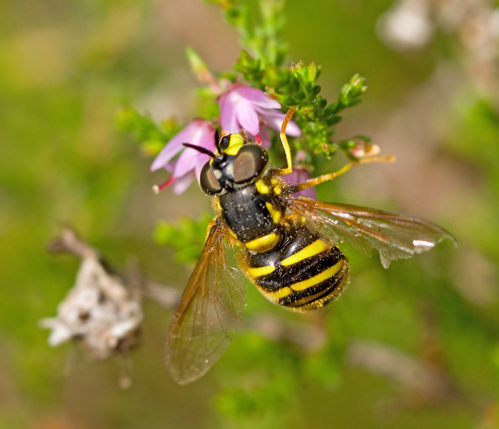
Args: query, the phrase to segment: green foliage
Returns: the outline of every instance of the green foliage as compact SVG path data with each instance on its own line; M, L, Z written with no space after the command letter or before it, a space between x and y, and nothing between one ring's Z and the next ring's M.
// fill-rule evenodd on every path
M216 408L225 417L234 423L234 427L260 427L264 428L279 427L294 417L293 410L297 403L298 398L296 394L300 379L300 368L302 361L299 352L283 343L277 343L255 334L244 334L228 353L238 355L237 364L223 376L226 385L216 398ZM289 410L285 414L278 410Z
M458 117L455 124L455 127L449 137L454 149L458 151L464 156L476 162L484 173L495 194L499 196L499 170L497 167L499 164L499 132L499 114L495 106L492 101L484 98L474 99L472 98L463 105L458 113Z
M494 349L492 355L492 362L495 368L498 380L499 380L499 343Z
M260 14L256 17L251 16L251 10L247 2L243 0L204 0L208 3L215 4L223 8L227 21L239 31L240 39L241 44L252 52L255 57L263 62L281 66L286 59L288 46L280 38L280 34L285 21L283 16L284 0L259 0Z
M243 50L234 68L241 75L245 82L255 88L264 90L284 107L297 106L297 113L294 118L302 130L302 137L295 147L307 150L311 153L329 156L338 148L346 150L351 146L331 141L334 133L333 126L343 119L340 114L343 110L358 104L366 90L365 79L356 74L341 89L337 100L330 102L323 98L317 81L321 73L321 66L312 63L307 65L301 62L291 65L283 64L286 57L287 47L278 37L284 21L282 15L284 0L260 1L260 15L256 18L251 16L249 6L244 1L230 0L210 0L206 2L215 4L223 8L227 21L239 30L241 44L253 54ZM159 151L161 144L165 144L179 128L177 123L171 120L159 126L152 121L150 117L140 114L133 109L125 109L116 117L119 130L133 133L135 139L141 143L145 153L154 154ZM219 94L220 84L199 54L192 48L187 48L186 53L191 69L201 82L210 86L197 90L198 100L197 115L208 120L218 117L219 113L218 105L215 101ZM237 77L230 73L220 73L220 77L235 81Z
M216 405L219 412L234 423L234 427L283 427L299 418L299 405L304 399L301 393L305 384L313 384L330 392L338 388L342 380L343 361L348 344L347 336L343 333L331 333L326 345L316 351L305 351L300 347L286 340L277 341L267 339L258 334L248 333L240 334L227 353L228 357L237 356L237 359L231 359L234 363L223 371L222 377L225 386L216 398Z
M188 47L186 50L186 55L189 62L191 68L200 81L207 81L211 78L211 73L199 54L192 48Z
M338 99L330 104L320 95L321 87L316 83L321 73L321 67L313 63L306 65L301 62L290 66L284 63L287 56L287 45L278 38L284 22L283 16L284 0L260 1L260 15L256 20L252 18L248 4L240 0L208 0L208 2L221 6L224 10L227 21L239 31L241 44L252 53L242 51L235 68L251 86L263 90L276 99L284 106L295 106L299 109L296 119L302 130L303 136L297 147L309 149L312 153L330 156L339 146L331 140L334 133L332 127L341 120L340 112L359 103L362 95L366 90L365 79L356 74L341 89Z
M333 128L342 118L340 112L359 103L361 95L366 91L365 79L356 74L341 89L337 100L330 103L320 95L321 88L317 83L322 68L314 63L307 65L301 62L291 65L283 65L286 54L286 45L280 41L278 35L283 24L282 12L284 5L284 0L260 1L260 15L256 18L251 16L249 6L242 1L207 1L221 6L229 23L239 30L242 44L252 52L253 56L243 50L234 68L248 85L265 91L280 102L283 107L296 106L297 110L294 119L301 128L303 133L299 142L295 142L295 148L305 149L310 154L330 156L338 147L346 151L355 145L355 138L339 143L332 142ZM172 119L157 124L148 114L141 114L131 107L120 111L115 119L118 129L132 134L135 140L139 142L144 153L148 155L156 155L180 129L179 125ZM211 72L206 63L193 48L187 48L186 53L192 71L205 86L196 90L197 100L197 116L216 121L220 113L217 98L222 90L222 83L217 79L224 78L234 82L238 77L230 73L221 73L218 78ZM177 253L177 260L183 262L194 262L194 256L199 254L199 239L193 232L200 224L184 220L178 228L168 224L160 224L156 231L156 242L174 248ZM280 156L280 144L277 149L273 148L271 152ZM312 156L307 156L305 162L312 164ZM358 138L367 141L367 136ZM182 231L181 235L175 236L178 231Z
M179 125L173 118L163 121L158 125L148 114L140 114L135 108L125 108L118 112L115 119L116 127L121 131L131 133L135 141L140 142L142 151L148 155L156 155L165 145L180 129Z
M206 212L201 214L197 221L187 217L182 218L178 223L174 224L161 221L157 226L154 235L155 240L158 245L168 246L176 251L175 260L180 263L186 263L190 264L196 262L200 256L203 248L208 223L212 220L212 215Z
M215 405L220 414L230 423L227 427L247 428L256 427L262 428L283 427L303 427L302 417L303 405L307 400L305 392L307 386L312 386L330 394L341 386L343 378L344 358L348 343L348 339L344 332L331 333L325 346L316 351L305 351L298 346L285 340L277 341L267 339L258 334L248 333L240 334L226 354L232 363L231 367L226 367L220 373L223 383L223 387L217 396Z
M487 185L487 189L484 193L483 198L484 204L474 206L472 211L469 215L468 227L466 231L467 238L484 251L494 260L499 262L499 255L496 238L499 234L499 224L495 221L499 215L499 164L499 114L492 101L482 97L467 96L466 100L459 104L452 126L448 133L447 139L448 147L464 158L472 161L475 167ZM485 230L482 225L488 225Z
M328 337L328 342L318 351L304 358L303 373L304 379L308 380L320 386L329 391L339 388L343 379L342 371L344 367L345 355L348 345L348 339L345 331L341 332L329 332Z
M0 139L4 143L0 160L0 279L0 333L2 337L0 428L48 427L170 428L200 427L271 428L435 428L494 427L498 426L499 367L498 316L499 118L495 100L467 89L465 101L455 100L437 112L435 144L445 140L446 147L421 145L433 182L421 182L422 192L411 193L399 184L387 191L380 185L380 195L403 196L398 203L422 208L459 238L462 257L457 258L450 243L439 245L429 254L393 263L389 270L380 269L378 260L346 250L351 266L351 287L327 310L329 331L325 347L311 354L285 342L270 341L256 334L237 333L228 352L206 377L193 385L181 388L169 381L162 362L164 337L170 314L154 305L145 305L144 339L131 358L134 368L134 386L126 393L117 388L122 361L90 362L71 346L55 349L47 346L47 333L36 326L40 318L52 315L74 281L79 262L74 257L52 257L43 250L61 222L68 221L118 266L132 253L140 258L145 276L169 284L184 285L186 272L151 241L150 226L156 215L148 192L150 179L137 157L137 150L115 136L110 121L117 106L141 99L170 83L183 50L169 44L148 23L160 21L159 3L109 0L94 8L83 2L46 3L42 14L34 1L0 2L0 86L3 90ZM330 154L338 147L346 151L368 138L360 135L334 143L332 131L345 109L360 101L366 83L353 78L332 102L321 99L319 78L332 80L359 69L373 82L372 105L366 107L367 122L394 116L402 100L417 113L414 98L435 74L435 61L455 61L434 45L419 54L394 55L373 37L373 28L389 2L335 2L289 3L286 12L294 26L288 37L295 51L323 65L289 65L287 46L279 37L283 21L282 2L261 2L261 11L268 7L269 17L257 16L249 1L216 1L239 31L246 49L234 70L219 73L216 78L245 82L301 108L295 117L304 134L294 145L307 150L306 165L317 161L309 152ZM458 386L459 402L416 400L402 385L396 390L388 378L346 366L349 338L372 340L406 352L421 362L441 351L432 362ZM173 119L161 123L128 107L117 115L117 128L130 133L148 155L155 155L181 127ZM202 250L209 214L196 219L157 226L157 242L175 248L177 262L194 264ZM271 305L248 284L248 304L254 311L306 322L304 318ZM197 90L198 101L193 114L209 119L219 116L215 93L209 84ZM366 191L342 187L350 178L333 182L338 192L361 203ZM199 210L193 194L180 197L189 216ZM190 61L198 72L209 71L205 62L191 52ZM192 31L190 17L179 17L177 30ZM426 322L421 302L434 310L434 317ZM401 138L396 155L408 154L405 140ZM466 88L449 73L449 87ZM166 191L162 197L175 204L180 200ZM213 20L208 23L215 32L223 23ZM191 43L204 46L194 33ZM377 122L381 131L392 122ZM221 53L231 44L216 47ZM362 183L371 180L367 172Z
M356 105L361 101L361 97L367 89L365 79L356 74L342 87L337 100L330 103L320 95L321 87L316 83L321 73L321 67L313 63L307 66L301 62L290 67L278 67L271 63L266 63L258 58L252 58L247 52L243 51L235 67L252 86L263 89L285 106L296 106L298 110L297 121L304 133L300 147L309 149L314 153L318 154L329 155L335 151L338 145L330 140L334 133L332 127L343 118L338 114L345 109Z

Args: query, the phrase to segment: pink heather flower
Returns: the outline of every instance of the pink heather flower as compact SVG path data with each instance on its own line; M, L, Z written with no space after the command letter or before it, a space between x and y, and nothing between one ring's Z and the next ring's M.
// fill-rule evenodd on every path
M294 185L305 182L311 178L309 172L304 168L298 165L299 166L293 166L293 170L292 173L282 176L289 185ZM315 200L317 200L316 192L314 187L311 187L292 195L297 196L301 196L309 198Z
M209 155L202 153L191 148L184 147L182 143L190 143L194 145L203 147L213 152L215 151L215 130L211 122L206 121L199 119L195 119L186 127L171 139L157 156L151 166L151 171L155 171L161 168L173 173L171 179L159 186L159 190L171 184L174 193L179 194L185 191L194 178L199 179L201 170L205 163L210 159ZM183 151L175 161L171 161L180 151Z
M270 141L266 128L260 128L261 124L279 131L286 115L278 111L281 107L280 103L268 97L260 90L238 84L234 84L224 93L220 97L219 101L221 112L221 122L222 130L231 133L237 133L241 128L257 138L261 138L265 146L270 146ZM301 135L301 129L291 120L287 127L286 134L292 136L297 136Z

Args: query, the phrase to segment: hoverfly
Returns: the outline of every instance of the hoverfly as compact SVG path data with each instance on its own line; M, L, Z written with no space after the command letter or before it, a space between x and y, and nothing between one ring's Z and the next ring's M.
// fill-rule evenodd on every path
M347 259L335 244L347 241L362 251L378 249L383 267L387 268L392 260L411 257L415 254L427 251L444 238L455 240L446 230L426 220L392 212L335 203L326 203L293 195L298 192L330 180L347 171L356 164L389 161L391 157L371 157L351 162L337 172L328 174L294 185L287 185L281 176L292 172L291 152L285 133L286 127L296 109L290 108L282 125L280 136L286 156L287 167L283 169L270 169L268 153L261 145L246 142L241 134L229 134L217 141L215 153L188 143L184 145L210 155L211 159L203 167L200 177L200 186L212 198L217 217L209 224L204 249L184 291L170 327L166 345L166 364L173 379L181 385L189 383L204 375L221 356L232 340L228 333L238 328L245 301L243 279L240 271L227 266L226 241L238 249L236 255L241 270L270 301L297 311L305 311L322 307L336 298L348 283L349 271Z

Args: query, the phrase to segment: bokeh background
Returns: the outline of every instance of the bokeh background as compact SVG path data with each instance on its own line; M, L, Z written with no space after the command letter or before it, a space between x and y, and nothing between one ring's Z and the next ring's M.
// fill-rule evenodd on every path
M459 248L445 241L430 253L395 263L385 271L376 256L368 258L345 247L353 268L349 290L325 312L324 320L304 318L272 306L249 285L247 318L269 315L278 321L304 327L320 323L327 328L327 339L319 350L305 352L294 345L245 331L235 336L232 346L210 373L195 384L182 388L172 383L163 365L163 344L172 312L145 300L142 340L132 355L133 386L125 391L119 387L122 360L93 361L72 344L52 349L47 343L48 332L39 328L38 320L55 315L57 306L73 284L79 263L76 257L48 255L45 245L59 232L61 223L69 222L116 266L125 266L128 256L135 255L148 278L182 289L192 268L174 263L173 251L155 244L152 235L158 220L174 221L185 215L197 218L210 203L195 185L179 197L167 191L156 197L150 187L165 177L149 173L150 159L144 157L131 137L116 130L115 117L122 107L131 105L159 120L174 116L184 124L192 114L196 81L185 58L185 46L193 46L215 72L231 69L240 52L236 31L227 24L218 8L195 0L44 0L3 0L0 9L0 427L49 429L82 428L169 428L268 427L303 428L499 428L499 281L499 154L498 65L499 13L495 2L484 0L387 0L287 1L284 39L290 43L291 59L323 65L320 82L326 97L334 99L342 85L356 72L367 78L369 89L361 104L348 112L337 128L338 139L360 133L369 135L384 153L396 154L397 164L363 166L319 190L319 199L397 210L430 219L451 231L459 240ZM340 154L324 170L343 164Z

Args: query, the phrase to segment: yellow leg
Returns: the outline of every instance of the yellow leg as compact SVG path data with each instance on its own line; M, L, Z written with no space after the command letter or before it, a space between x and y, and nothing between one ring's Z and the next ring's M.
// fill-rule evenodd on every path
M296 107L292 106L288 111L284 120L281 127L280 137L284 150L287 164L287 168L283 169L275 169L276 173L283 175L292 173L292 157L290 147L285 133L287 125L291 119L293 115L296 110Z
M211 230L215 225L218 218L216 218L209 222L209 223L206 230L205 241L207 240Z
M387 156L383 156L369 157L354 161L347 164L342 168L336 172L326 174L299 184L295 186L296 192L312 187L333 179L345 173L353 167L360 164L366 164L376 162L394 162L396 158L392 155Z

